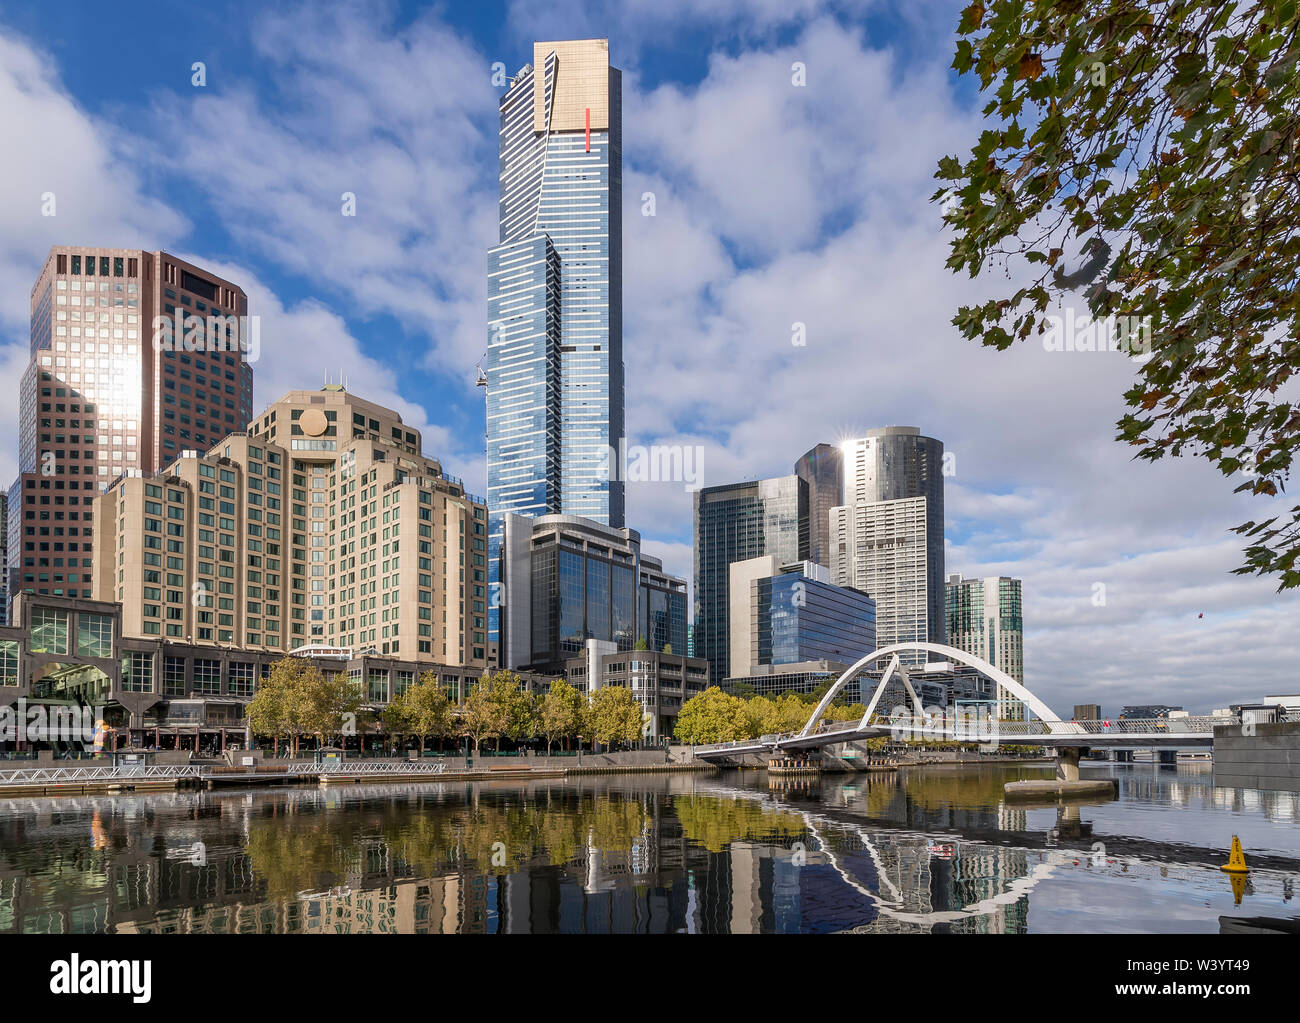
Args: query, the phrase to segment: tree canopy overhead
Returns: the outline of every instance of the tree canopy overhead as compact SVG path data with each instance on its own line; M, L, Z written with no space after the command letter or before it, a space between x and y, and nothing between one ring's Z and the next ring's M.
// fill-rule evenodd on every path
M1300 362L1300 44L1297 0L976 0L963 11L953 68L978 80L988 125L966 160L947 155L938 166L945 221L955 229L948 267L975 276L991 266L1004 266L1012 286L982 304L962 307L953 321L966 337L1000 349L1047 332L1053 307L1083 301L1094 320L1123 315L1131 325L1150 317L1149 357L1138 361L1117 436L1146 460L1189 454L1206 457L1237 482L1234 490L1273 498L1283 491L1300 437L1300 414L1293 377ZM1282 588L1300 585L1300 505L1282 513L1235 527L1248 541L1241 573L1276 574Z

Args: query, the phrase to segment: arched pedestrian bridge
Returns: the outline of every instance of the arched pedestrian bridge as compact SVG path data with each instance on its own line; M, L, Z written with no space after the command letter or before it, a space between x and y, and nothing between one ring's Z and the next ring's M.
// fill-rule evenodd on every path
M1029 690L995 666L956 648L931 642L911 642L882 647L859 660L841 675L822 699L800 731L695 747L694 756L714 760L742 755L807 750L882 736L903 740L924 739L1039 745L1071 751L1070 761L1077 762L1078 751L1084 748L1134 749L1139 747L1172 750L1213 745L1213 727L1237 723L1235 717L1197 717L1102 721L1064 721ZM1035 717L1022 721L1000 721L971 713L923 708L899 654L923 652L972 667L1025 704ZM888 658L888 665L860 721L820 722L822 715L846 685L870 666ZM897 675L911 701L911 710L878 714L878 704L889 682Z

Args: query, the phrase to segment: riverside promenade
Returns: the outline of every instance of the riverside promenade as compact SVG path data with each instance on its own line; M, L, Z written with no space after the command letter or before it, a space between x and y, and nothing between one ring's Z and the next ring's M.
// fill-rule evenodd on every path
M0 797L157 791L196 788L311 785L330 786L358 784L466 781L473 782L566 777L584 775L719 770L715 766L655 749L571 756L391 758L307 759L269 759L255 754L235 753L222 760L157 763L135 761L111 763L112 757L72 761L9 761L0 767Z

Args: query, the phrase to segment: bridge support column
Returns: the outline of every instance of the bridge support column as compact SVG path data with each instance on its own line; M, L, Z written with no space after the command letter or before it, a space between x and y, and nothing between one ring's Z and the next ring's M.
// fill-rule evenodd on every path
M1162 765L1176 765L1177 761L1177 750L1162 750L1158 750L1158 762Z
M1057 779L1063 781L1079 781L1079 763L1081 751L1080 747L1057 747Z

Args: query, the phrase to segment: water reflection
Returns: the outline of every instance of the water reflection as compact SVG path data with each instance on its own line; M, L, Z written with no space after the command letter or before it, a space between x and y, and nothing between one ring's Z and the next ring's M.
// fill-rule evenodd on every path
M1033 770L984 767L831 778L769 778L764 773L593 778L564 782L360 786L330 789L0 800L0 932L721 932L1145 930L1217 930L1221 914L1295 916L1291 886L1300 866L1295 794L1216 789L1205 772L1120 767L1121 795L1115 802L1039 808L1006 805L1001 785ZM1215 865L1230 833L1241 833L1255 869L1241 909Z

